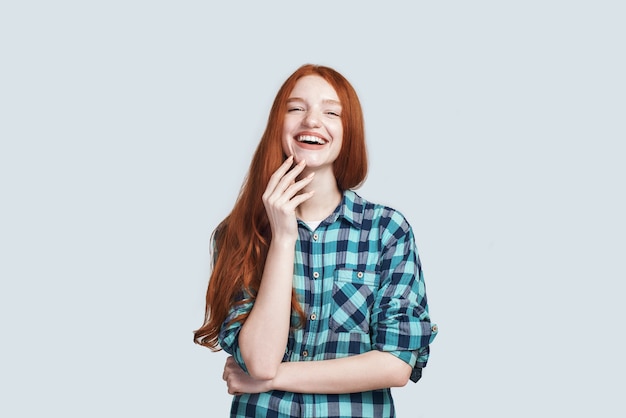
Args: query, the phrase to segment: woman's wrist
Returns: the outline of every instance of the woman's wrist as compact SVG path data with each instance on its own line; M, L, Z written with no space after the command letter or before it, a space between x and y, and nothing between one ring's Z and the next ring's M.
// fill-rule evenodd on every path
M273 379L267 381L267 390L283 390L280 382L283 380L284 376L285 364L287 363L282 362L278 367L275 375Z
M298 237L297 234L293 235L288 235L282 234L284 235L279 235L273 236L270 245L271 247L275 247L277 249L288 250L292 251L295 249L295 245Z

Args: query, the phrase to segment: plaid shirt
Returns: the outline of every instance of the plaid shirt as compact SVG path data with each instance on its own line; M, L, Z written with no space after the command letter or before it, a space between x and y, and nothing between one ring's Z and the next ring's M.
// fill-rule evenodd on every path
M430 322L422 272L411 227L400 213L390 208L368 202L352 191L348 190L336 210L313 231L299 220L299 237L296 244L293 285L307 317L306 323L290 331L283 361L314 361L345 357L375 350L389 352L415 368L412 380L416 381L429 356L429 345L437 334L437 327ZM349 394L310 394L279 391L234 396L231 411L231 417L374 417L379 418L396 416L390 388ZM239 322L226 326L230 319L242 312L251 309L252 302L234 307L225 322L220 335L220 346L246 370L238 345ZM291 324L298 324L298 318L294 313Z

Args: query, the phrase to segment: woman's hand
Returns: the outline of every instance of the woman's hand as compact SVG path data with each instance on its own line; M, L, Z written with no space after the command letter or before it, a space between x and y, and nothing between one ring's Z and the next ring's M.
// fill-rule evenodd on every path
M291 155L274 173L271 177L262 198L267 213L273 236L278 238L287 237L294 239L297 238L297 223L295 211L300 204L307 200L313 195L313 191L297 194L312 181L314 173L312 173L300 180L296 180L298 176L304 169L306 164L303 160L292 168L293 158Z
M232 395L239 395L245 393L259 393L271 390L270 384L271 380L257 380L248 375L235 361L232 356L229 356L226 361L223 374L223 379L226 383L228 388L228 393Z

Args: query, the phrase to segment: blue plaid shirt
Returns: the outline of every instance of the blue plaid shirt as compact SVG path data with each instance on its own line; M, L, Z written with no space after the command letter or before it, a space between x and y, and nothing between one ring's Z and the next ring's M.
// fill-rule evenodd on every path
M411 227L400 213L388 207L368 202L351 190L344 192L342 204L312 232L304 222L299 222L299 237L296 244L293 285L307 317L306 323L290 331L283 361L314 361L345 357L375 350L389 352L414 367L414 377L426 366L429 354L429 345L437 334L437 326L430 323L423 275ZM390 388L349 394L313 394L278 391L234 396L231 411L231 417L374 417L379 418L396 416ZM251 309L252 303L234 306L221 329L220 346L246 370L238 345L238 336L242 322L226 325L234 316ZM295 312L292 316L292 325L299 322Z

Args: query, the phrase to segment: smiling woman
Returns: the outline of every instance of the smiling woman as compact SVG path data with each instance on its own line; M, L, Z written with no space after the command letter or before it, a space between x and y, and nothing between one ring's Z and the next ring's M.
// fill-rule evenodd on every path
M305 164L301 176L315 174L314 184L309 184L304 190L316 190L315 185L334 179L334 163L340 153L343 142L343 128L341 118L341 103L334 88L322 77L315 75L309 75L301 78L297 81L287 101L287 111L284 121L282 139L283 152L288 156L293 156L295 162ZM335 185L332 190L334 197L329 195L329 202L332 206L331 211L339 202L341 194ZM297 212L309 206L303 202L302 208L296 208ZM337 183L332 180L330 184ZM311 219L305 216L304 219Z
M361 106L352 85L340 74L329 67L304 65L285 81L274 101L264 135L259 144L237 202L228 217L215 229L213 271L207 288L205 322L195 333L195 342L215 350L223 349L230 354L222 375L233 398L231 417L295 417L306 416L351 417L360 416L395 417L391 388L418 379L429 358L429 347L438 332L430 320L421 265L411 227L402 214L387 206L368 202L353 191L367 176L367 159Z
M287 102L288 110L285 119L283 137L283 149L287 155L294 155L297 162L309 158L308 165L311 166L322 154L318 153L325 148L330 165L340 152L342 141L341 104L333 87L320 76L305 76L298 81ZM306 150L316 151L308 154Z

